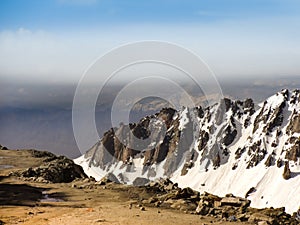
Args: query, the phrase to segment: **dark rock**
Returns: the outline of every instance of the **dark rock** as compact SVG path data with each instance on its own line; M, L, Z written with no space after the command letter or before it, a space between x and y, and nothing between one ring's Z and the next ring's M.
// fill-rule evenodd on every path
M244 106L243 110L244 108L244 111L251 113L249 114L251 115L255 112L254 103L252 99L248 98L244 101L243 106Z
M241 148L240 147L236 150L235 154L235 156L236 154L235 159L239 159L241 156L246 150L246 148L245 147Z
M226 98L224 98L225 108L226 112L230 109L232 102L230 99Z
M287 128L288 133L300 133L300 115L296 114L295 113L292 117L292 118Z
M247 191L246 195L245 193L245 198L246 198L252 193L256 191L256 188L252 187Z
M203 118L204 116L204 111L202 107L200 106L195 108L197 109L195 110L198 110L198 116L199 118Z
M286 152L285 158L289 160L297 162L295 161L299 160L297 159L300 158L300 140L295 141L295 144L288 150Z
M251 156L250 160L249 160L246 168L249 169L255 166L264 159L267 153L267 151L259 146L261 146L261 140L255 143L251 146L250 146L248 150L248 154Z
M136 186L143 186L147 185L150 181L149 179L140 177L138 177L133 181L133 185Z
M52 153L47 151L44 151L34 150L33 149L31 150L30 151L33 157L38 158L49 158L54 159L58 157L56 155Z
M229 146L234 140L237 134L237 130L236 129L232 129L232 127L231 126L227 126L225 130L225 135L222 141L222 142L225 146Z
M207 144L208 140L209 140L209 136L208 132L204 131L203 129L200 134L200 136L198 148L199 150L203 150Z
M23 177L27 177L34 178L34 180L41 181L48 181L54 183L60 183L71 182L77 178L87 178L87 176L84 172L81 166L77 165L71 160L63 156L59 156L59 157L54 156L54 160L53 158L50 162L44 162L41 166L33 168L29 168L15 175L19 175ZM43 157L44 154L48 155L48 152L44 153L43 151L41 154L38 153L34 153L38 156ZM52 156L50 152L50 157L53 157Z
M216 168L220 166L221 158L220 160L220 156L218 153L213 159L213 164L214 168Z
M283 110L286 105L286 102L284 101L278 106L273 113L271 119L270 117L270 122L266 124L265 128L264 126L264 131L270 132L271 133L275 127L281 126L283 121Z
M243 222L248 221L249 217L250 216L244 213L240 214L235 217L240 221Z
M238 164L236 163L232 166L232 170L235 170L238 166Z
M274 148L278 146L278 145L274 140L271 145L271 147L275 147Z
M290 178L291 178L291 172L289 168L289 162L287 161L285 161L285 164L283 174L283 178L287 180Z
M208 206L204 205L199 205L201 206L197 205L199 206L196 208L196 213L200 215L207 215L209 212L210 208Z
M282 159L279 158L276 163L277 167L280 168L283 164L283 163Z
M272 155L273 154L270 154L265 162L265 165L268 167L272 166L273 164L274 166L274 160L275 160Z
M199 193L195 191L188 187L186 188L184 188L180 190L180 189L177 191L176 196L177 198L181 198L185 199L190 198L190 197L198 194Z
M0 145L0 150L8 150L8 148L4 146Z

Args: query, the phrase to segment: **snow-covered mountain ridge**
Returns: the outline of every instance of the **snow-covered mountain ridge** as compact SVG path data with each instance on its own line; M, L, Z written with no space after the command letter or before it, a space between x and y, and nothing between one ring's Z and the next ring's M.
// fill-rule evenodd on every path
M270 97L255 109L254 104L251 99L233 101L225 98L220 103L206 108L198 107L193 109L185 108L179 111L169 108L162 109L159 113L142 119L136 124L122 125L105 133L100 141L79 158L74 161L81 165L87 174L99 179L110 173L121 183L138 184L136 178L144 178L144 182L162 177L168 177L182 187L190 187L201 192L205 191L222 196L229 193L239 196L244 196L250 199L252 207L286 207L287 212L295 212L300 205L300 90L289 91L285 89ZM132 134L145 142L136 144ZM147 138L151 134L152 139L147 142ZM134 149L143 149L140 152ZM166 126L160 126L162 122ZM160 134L164 134L162 140Z

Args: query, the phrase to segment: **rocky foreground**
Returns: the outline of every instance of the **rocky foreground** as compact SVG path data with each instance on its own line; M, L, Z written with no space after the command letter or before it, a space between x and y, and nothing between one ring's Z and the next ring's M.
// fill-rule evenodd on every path
M299 224L299 215L286 213L284 208L273 208L257 209L250 207L250 200L238 197L231 194L221 197L204 192L200 193L189 188L180 188L176 183L172 183L169 179L160 179L146 184L144 179L136 180L135 186L117 183L117 178L110 174L98 182L94 179L86 176L81 167L73 163L73 161L62 156L56 156L52 153L33 150L8 150L4 149L0 154L0 164L9 163L12 167L0 170L0 224L134 224L138 223L143 224L238 224Z
M292 215L285 212L285 208L272 208L257 209L250 207L250 200L232 195L233 194L228 194L224 197L220 197L206 192L200 194L200 193L189 188L179 188L177 183L173 183L168 179L161 179L137 188L148 193L148 197L145 199L141 196L131 196L133 199L138 200L140 209L145 211L145 207L170 208L182 211L186 213L198 215L203 216L207 216L212 217L218 221L222 222L226 221L233 222L249 222L253 224L268 225L286 224L287 225L300 224L300 220L296 212ZM95 188L95 185L103 185L104 187L110 183L113 183L114 178L110 180L109 177L105 177L101 181L93 183L88 182L87 184L78 186L74 185L75 188L87 188L91 189ZM129 204L129 208L133 207Z

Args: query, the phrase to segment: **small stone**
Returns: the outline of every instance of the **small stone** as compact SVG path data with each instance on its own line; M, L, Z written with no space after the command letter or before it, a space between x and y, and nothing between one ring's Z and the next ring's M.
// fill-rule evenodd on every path
M142 211L145 211L145 207L141 206L143 207L140 207L141 212Z
M94 222L98 223L105 222L107 221L104 219L99 219Z
M257 225L268 225L270 224L266 221L261 221L257 222Z
M237 220L238 219L234 216L229 216L228 219L229 222L236 222Z

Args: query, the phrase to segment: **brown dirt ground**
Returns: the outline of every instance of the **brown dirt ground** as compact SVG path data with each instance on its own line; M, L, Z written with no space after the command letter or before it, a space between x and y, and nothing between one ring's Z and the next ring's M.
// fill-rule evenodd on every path
M0 165L12 165L15 167L8 169L0 169L0 219L6 224L11 224L64 225L68 225L72 224L77 225L103 224L126 225L138 224L143 225L160 224L169 225L178 224L182 225L189 224L225 224L235 225L238 224L251 224L249 223L227 222L211 217L203 217L198 215L188 214L177 210L151 207L145 207L145 211L141 211L139 207L137 206L138 202L132 198L135 194L147 198L147 193L144 193L142 188L135 188L123 185L110 184L105 187L101 186L91 189L82 189L72 188L72 183L49 184L32 182L22 180L15 177L8 177L9 172L13 170L17 170L39 165L43 159L39 158L33 158L28 150L0 150ZM61 202L40 202L42 195L42 191L47 191L49 197L61 199ZM130 204L133 204L130 210Z

